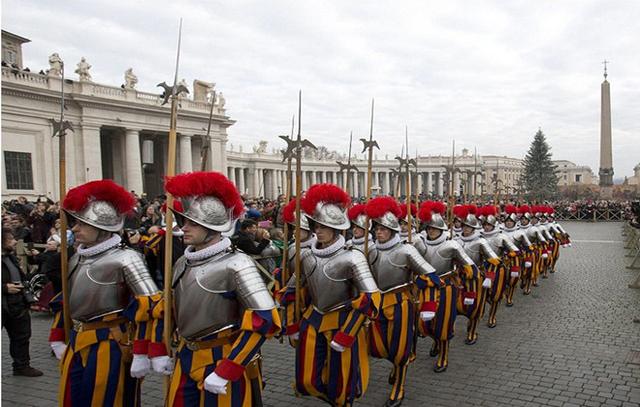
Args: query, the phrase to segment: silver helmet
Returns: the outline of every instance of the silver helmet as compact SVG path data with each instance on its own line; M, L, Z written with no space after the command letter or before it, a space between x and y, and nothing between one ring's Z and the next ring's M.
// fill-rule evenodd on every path
M244 210L244 205L234 184L224 175L218 172L193 172L180 174L167 179L165 187L167 191L176 197L180 198L180 201L175 201L171 210L176 216L176 220L182 228L185 218L207 229L223 233L231 231L234 227L237 220L242 214Z
M63 202L62 207L63 211L71 217L101 230L112 232L119 232L123 227L125 214L133 210L136 204L135 199L132 194L111 180L99 180L92 181L69 190Z
M350 199L346 192L336 185L332 184L316 184L309 189L301 200L301 205L308 217L315 222L330 228L338 230L348 230L351 225L345 209L350 204Z
M367 229L367 218L365 213L365 209L366 205L362 204L358 204L353 206L348 210L347 215L350 220L352 225L362 229Z
M362 214L361 214L356 217L356 218L351 220L351 222L353 225L362 229L366 229L367 218L366 215Z
M479 229L482 228L481 224L477 217L476 218L475 214L469 213L467 216L462 219L462 224L471 227L475 229Z
M491 206L484 206L484 207L478 209L480 215L479 217L483 224L486 223L491 225L495 227L497 223L498 220L497 220L495 207Z
M295 227L296 223L295 214L296 202L296 198L292 198L288 204L283 207L283 217L285 221L290 225ZM300 225L301 229L306 231L310 231L310 227L307 215L303 211L301 207L300 212L301 215L300 220Z
M399 217L403 214L397 202L394 198L387 196L379 196L369 201L366 206L366 214L371 218L373 222L378 224L391 230L399 233L401 230Z
M182 198L181 201L184 211L179 211L174 207L172 210L176 216L176 220L181 227L184 223L184 219L188 219L202 226L207 229L220 232L228 232L234 228L236 220L233 216L233 208L228 208L216 197L209 195L191 196Z
M421 204L418 212L418 216L421 222L427 226L433 228L445 231L448 230L446 222L442 215L446 212L446 206L442 202L434 201L426 201Z
M96 228L110 232L118 232L124 227L124 216L118 213L113 205L106 201L91 201L82 210L75 212L70 210L64 209L65 213L80 221Z

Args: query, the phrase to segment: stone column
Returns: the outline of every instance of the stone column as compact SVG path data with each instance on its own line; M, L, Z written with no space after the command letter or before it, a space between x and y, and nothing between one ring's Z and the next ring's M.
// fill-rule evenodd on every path
M454 179L454 196L455 196L459 195L460 187L460 174L459 172L455 172Z
M428 194L431 194L433 190L432 183L432 172L426 172L426 191L424 191Z
M99 180L103 178L102 169L101 144L100 139L100 125L88 124L82 124L81 129L83 162L84 164L84 181L86 182L94 180Z
M437 195L443 196L444 194L444 178L442 170L437 173Z
M241 167L240 166L238 173L238 189L241 194L244 194L246 189L245 169Z
M229 167L228 174L229 175L228 177L231 182L235 184L238 189L238 184L236 179L235 168L233 167Z
M276 199L278 195L278 183L277 170L273 169L269 171L270 178L272 191L271 192L271 199Z
M416 193L416 194L420 195L423 192L424 188L424 183L423 185L424 180L423 173L419 172L417 174L417 181L416 179L417 184L415 189Z
M181 134L179 137L179 151L178 155L179 165L179 173L184 173L193 171L192 153L191 138L193 136L189 135Z
M135 129L125 129L125 156L126 176L127 190L134 191L138 194L143 193L143 185L142 168L140 148L139 130Z

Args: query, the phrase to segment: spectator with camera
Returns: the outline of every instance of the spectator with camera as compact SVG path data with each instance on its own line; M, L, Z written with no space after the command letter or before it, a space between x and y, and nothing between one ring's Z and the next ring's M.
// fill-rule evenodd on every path
M36 302L26 286L26 278L20 268L19 262L15 255L16 241L13 234L10 230L2 229L2 327L6 329L10 342L9 349L13 362L13 375L31 377L42 376L41 371L30 366L29 343L31 332L30 306Z

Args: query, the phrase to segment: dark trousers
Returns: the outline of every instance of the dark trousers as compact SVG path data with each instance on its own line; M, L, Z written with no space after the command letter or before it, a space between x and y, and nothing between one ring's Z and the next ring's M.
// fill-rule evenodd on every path
M28 367L30 363L29 348L29 342L31 335L31 323L29 310L26 309L21 312L13 313L2 311L2 326L7 331L10 343L9 348L11 356L13 360L13 369L15 370Z

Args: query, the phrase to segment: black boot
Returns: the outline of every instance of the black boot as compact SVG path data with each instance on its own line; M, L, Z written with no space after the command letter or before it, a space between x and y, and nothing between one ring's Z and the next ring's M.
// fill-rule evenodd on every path
M401 405L403 400L402 399L392 400L388 399L384 405L384 407L396 407Z
M16 376L34 377L38 377L43 375L43 372L30 366L27 366L27 367L15 369L13 371L13 375Z

